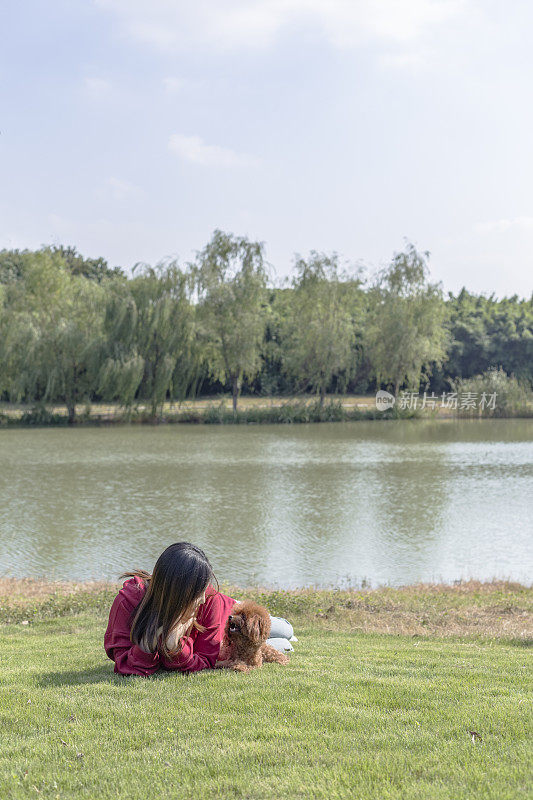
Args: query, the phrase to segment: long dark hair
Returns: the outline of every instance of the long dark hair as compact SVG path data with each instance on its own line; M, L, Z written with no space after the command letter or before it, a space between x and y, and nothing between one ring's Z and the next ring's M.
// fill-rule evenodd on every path
M181 649L179 642L176 649L171 651L167 647L166 640L173 627L179 622L187 620L192 613L195 603L211 582L216 583L216 590L219 591L219 586L210 563L205 554L200 548L188 542L179 542L168 546L159 557L151 574L143 570L136 570L122 574L121 578L138 577L144 582L147 588L144 596L132 617L130 638L134 644L140 645L141 641L152 653L158 649L167 657L176 655ZM201 631L206 630L196 621L196 614L192 625ZM162 627L161 640L159 644L157 632Z

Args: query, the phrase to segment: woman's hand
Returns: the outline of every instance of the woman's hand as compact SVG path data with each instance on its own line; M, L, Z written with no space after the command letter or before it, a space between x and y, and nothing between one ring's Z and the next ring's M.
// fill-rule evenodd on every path
M217 669L223 668L227 668L229 665L233 663L231 659L226 659L224 660L216 661L214 668Z
M217 660L222 661L228 660L231 656L232 652L232 648L230 644L224 640L223 640L220 647L218 658Z
M167 637L166 644L169 651L177 649L178 642L181 638L189 633L194 620L194 615L184 622L178 622L170 632ZM158 632L158 636L162 633L162 627Z

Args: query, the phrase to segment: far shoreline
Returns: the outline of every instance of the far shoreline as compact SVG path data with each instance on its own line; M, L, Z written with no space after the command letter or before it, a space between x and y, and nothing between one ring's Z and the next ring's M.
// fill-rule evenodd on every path
M66 406L61 404L39 405L0 403L0 429L36 427L100 427L120 425L167 425L180 424L199 425L302 424L331 422L384 421L395 420L468 421L503 419L533 419L533 408L527 407L516 413L500 412L496 415L479 412L451 411L438 405L434 408L390 408L384 411L376 408L375 396L345 395L328 395L322 405L315 396L267 397L244 396L240 398L236 413L232 411L230 395L205 397L173 403L165 402L155 415L146 403L141 403L130 409L121 408L118 404L100 403L77 404L75 419L69 422Z

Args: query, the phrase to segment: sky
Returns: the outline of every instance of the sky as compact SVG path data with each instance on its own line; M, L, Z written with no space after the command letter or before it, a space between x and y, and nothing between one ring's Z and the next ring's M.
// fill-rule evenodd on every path
M265 242L265 254L277 282L290 275L295 253L336 252L347 268L363 265L369 278L409 242L430 253L431 279L455 294L465 285L470 291L529 297L533 289L533 47L533 4L517 0L257 0L4 0L0 12L0 248L36 248L45 244L73 245L86 256L103 257L129 271L135 263L177 258L184 265L206 244L215 228Z

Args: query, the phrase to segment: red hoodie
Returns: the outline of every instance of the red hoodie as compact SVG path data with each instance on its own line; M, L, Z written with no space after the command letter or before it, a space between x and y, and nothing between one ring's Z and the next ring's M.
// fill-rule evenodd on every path
M205 603L199 606L197 617L198 623L207 629L203 633L194 628L189 636L182 638L182 649L178 655L169 659L158 653L146 653L130 641L130 624L132 613L144 596L146 589L144 582L137 576L126 581L112 604L107 628L104 638L104 646L107 654L115 663L114 671L123 675L151 675L160 669L175 670L183 672L192 672L214 667L218 655L226 621L235 602L232 598L217 592L210 584L207 590Z

